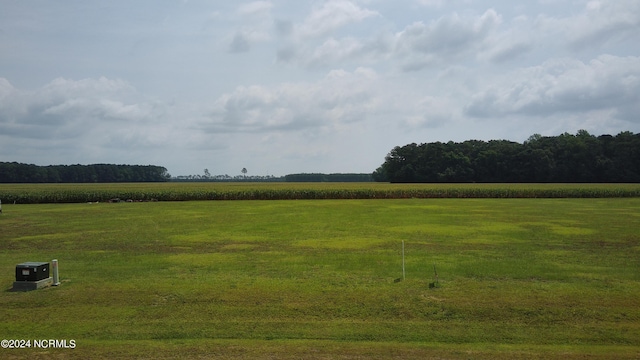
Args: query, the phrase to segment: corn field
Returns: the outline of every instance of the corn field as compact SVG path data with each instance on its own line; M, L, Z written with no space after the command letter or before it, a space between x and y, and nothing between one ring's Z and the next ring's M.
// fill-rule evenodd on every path
M640 197L640 184L399 184L377 183L170 183L124 183L90 184L0 184L0 201L5 204L72 203L92 202L183 201L212 200L284 200L307 199L391 199L414 198L595 198L618 197Z

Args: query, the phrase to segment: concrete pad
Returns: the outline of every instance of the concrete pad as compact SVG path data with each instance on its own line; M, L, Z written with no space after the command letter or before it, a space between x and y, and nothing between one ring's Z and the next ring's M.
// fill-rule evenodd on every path
M12 291L28 291L35 290L50 286L53 284L53 277L49 277L38 281L14 281Z

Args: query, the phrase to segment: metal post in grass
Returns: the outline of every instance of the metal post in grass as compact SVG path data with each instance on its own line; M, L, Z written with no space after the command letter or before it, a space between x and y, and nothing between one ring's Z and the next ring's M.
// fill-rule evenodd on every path
M405 280L405 265L404 246L404 239L402 242L402 277L400 278L395 279L394 282L397 283L402 281Z
M52 261L53 275L53 285L56 286L60 285L59 278L58 261L57 259L53 259Z
M435 282L435 283L436 288L439 284L438 283L438 274L437 272L435 262L433 265L434 270Z
M404 243L404 239L402 242L402 266L403 276L403 280L405 280L405 256Z
M429 283L429 288L433 288L438 287L438 276L435 263L433 265L434 273L434 277L435 281L431 283Z

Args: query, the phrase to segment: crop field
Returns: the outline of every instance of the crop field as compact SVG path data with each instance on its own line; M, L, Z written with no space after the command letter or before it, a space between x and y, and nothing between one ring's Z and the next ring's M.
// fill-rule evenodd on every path
M428 198L327 200L102 202L24 204L5 201L8 187L1 185L3 199L0 230L0 339L31 339L31 348L16 349L0 348L1 359L171 359L175 358L360 359L516 359L640 359L640 198ZM11 292L17 263L59 259L61 286L27 292ZM34 339L74 340L75 348L33 347Z
M0 201L12 204L103 202L113 199L136 201L181 201L204 200L276 200L309 199L380 199L403 198L594 198L617 197L640 197L640 184L395 184L370 182L366 183L299 183L277 182L270 183L234 182L166 182L162 183L118 183L108 184L94 183L72 184L0 184Z

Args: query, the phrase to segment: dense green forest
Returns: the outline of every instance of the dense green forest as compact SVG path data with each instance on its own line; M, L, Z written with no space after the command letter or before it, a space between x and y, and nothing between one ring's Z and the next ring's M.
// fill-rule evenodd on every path
M535 134L522 144L505 140L450 142L444 143L438 142L397 146L386 156L385 161L372 175L375 181L403 182L547 182L563 183L598 182L602 183L619 182L635 183L640 181L640 135L629 132L622 132L615 136L608 135L594 136L581 129L576 135L565 133L561 135L548 137Z
M166 168L158 166L96 164L90 165L63 165L41 166L30 164L25 164L14 162L0 162L0 183L84 183L107 182L154 182L167 181L171 178Z

